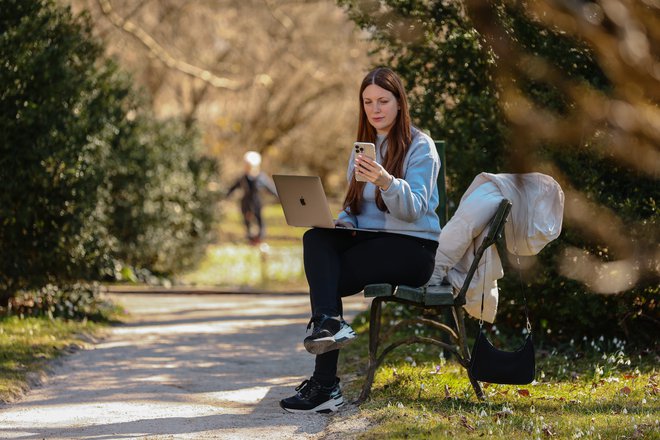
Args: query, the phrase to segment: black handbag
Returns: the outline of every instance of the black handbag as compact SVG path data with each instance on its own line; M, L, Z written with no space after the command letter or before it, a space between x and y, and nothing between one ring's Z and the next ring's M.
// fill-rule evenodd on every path
M472 378L478 381L501 384L530 384L535 378L535 352L531 333L527 335L526 339L521 348L514 351L503 351L494 347L488 339L483 329L480 330L472 349L469 373Z
M483 328L483 312L485 289L482 293L480 328L472 349L470 363L468 372L471 378L475 380L489 383L522 385L531 383L535 378L535 354L526 300L523 289L524 306L528 331L526 339L521 347L514 351L504 351L494 347L487 337Z

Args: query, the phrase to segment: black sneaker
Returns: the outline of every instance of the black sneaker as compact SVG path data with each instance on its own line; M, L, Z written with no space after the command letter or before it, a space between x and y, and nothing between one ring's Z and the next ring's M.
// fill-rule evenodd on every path
M334 350L339 349L346 345L356 338L356 333L347 322L340 318L326 315L319 315L312 317L307 327L308 331L312 325L314 325L312 334L304 339L304 345L307 351L313 354L322 354Z
M294 413L330 413L336 411L345 403L339 385L339 378L336 378L334 384L328 387L323 387L313 376L308 380L304 380L296 389L297 395L281 400L280 405L284 410Z

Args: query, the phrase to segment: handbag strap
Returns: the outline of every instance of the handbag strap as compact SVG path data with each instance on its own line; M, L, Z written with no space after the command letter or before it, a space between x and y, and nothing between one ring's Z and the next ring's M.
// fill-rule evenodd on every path
M516 257L517 269L519 277L519 281L521 292L523 297L523 301L524 309L526 320L526 327L529 335L532 331L531 323L529 318L529 314L525 291L523 284L521 270L520 265L521 267L519 256L517 252L517 246L515 234L513 234L514 246L514 254ZM483 326L483 315L485 296L485 275L487 271L487 257L484 262L484 270L483 283L480 313L479 325L481 330ZM506 245L502 247L506 252ZM507 258L501 256L499 258Z

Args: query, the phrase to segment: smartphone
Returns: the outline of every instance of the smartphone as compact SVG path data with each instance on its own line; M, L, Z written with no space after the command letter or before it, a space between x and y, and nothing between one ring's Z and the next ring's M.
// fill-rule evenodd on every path
M375 144L366 142L355 142L354 145L355 155L361 154L370 158L375 161L376 157ZM355 177L357 181L367 181L366 179L361 177L355 172Z

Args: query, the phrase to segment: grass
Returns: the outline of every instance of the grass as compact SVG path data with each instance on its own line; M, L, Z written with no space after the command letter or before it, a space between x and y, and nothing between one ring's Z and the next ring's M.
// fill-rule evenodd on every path
M208 286L250 286L273 290L301 289L304 282L304 274L302 262L302 247L279 243L273 245L251 246L247 244L227 244L213 247L208 250L204 259L194 271L183 275L180 280L185 284Z
M360 407L360 416L370 419L370 428L357 436L361 439L469 439L483 437L497 439L575 439L579 438L612 439L660 438L660 377L658 373L658 354L653 352L627 353L624 341L594 341L580 340L557 351L537 350L537 380L530 385L520 386L483 384L487 399L483 402L477 401L464 369L457 362L444 359L436 347L417 345L396 349L377 372L370 399ZM350 397L357 398L367 362L368 319L364 314L355 319L354 327L360 335L357 342L345 348L340 363L340 373L348 383L344 392Z
M89 336L100 332L103 326L89 321L82 322L57 319L12 316L0 319L0 402L9 401L21 395L29 386L46 369L49 362L64 354L84 345Z
M237 203L229 201L222 204L223 217L218 227L219 240L209 247L204 258L197 268L180 276L177 282L190 285L233 287L256 287L276 291L307 290L302 258L302 236L307 229L287 226L280 203L265 204L262 214L266 228L266 239L261 245L250 245L245 238L245 230ZM333 212L339 212L336 202L333 206Z

